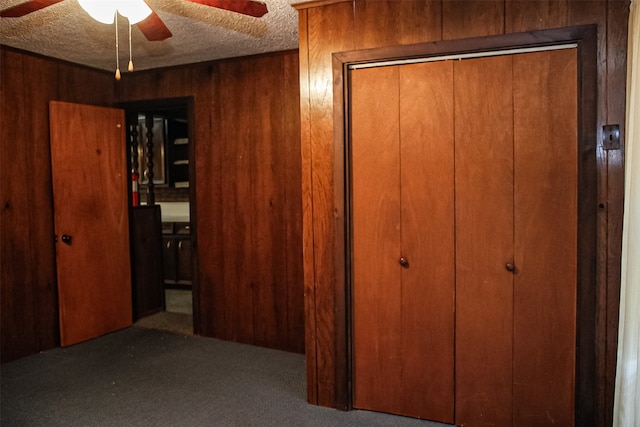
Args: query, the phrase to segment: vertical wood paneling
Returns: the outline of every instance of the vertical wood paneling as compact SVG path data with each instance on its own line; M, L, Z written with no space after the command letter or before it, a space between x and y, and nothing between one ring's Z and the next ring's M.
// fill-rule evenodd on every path
M253 281L255 285L254 294L254 316L255 344L266 346L270 344L279 348L287 348L287 311L288 289L286 285L286 236L284 220L285 186L284 177L284 119L283 90L284 65L281 57L269 56L255 60L252 65L254 76L251 80L255 98L253 103L262 107L253 111L253 120L259 130L252 135L251 166L251 174L253 183L251 197L253 205L251 210L253 259L254 259Z
M251 196L252 192L251 169L251 149L250 138L252 114L245 114L253 108L252 97L252 85L244 84L249 75L249 64L242 62L229 62L220 65L220 104L225 106L221 114L222 120L219 124L222 137L220 141L223 148L222 159L223 174L222 179L223 209L222 215L223 229L222 239L224 263L224 303L216 302L214 307L225 310L224 330L220 331L220 338L246 342L253 339L254 334L252 276L253 262L251 258L252 250Z
M309 123L313 124L310 129L311 168L313 215L312 223L314 244L314 266L315 318L317 394L317 402L324 406L335 406L335 315L334 260L333 243L334 233L333 210L334 199L333 184L333 85L331 52L353 50L352 32L353 24L351 3L338 3L331 5L308 10L307 30L309 91L307 95L309 102Z
M504 1L460 0L443 0L442 7L442 22L443 40L449 40L492 35L503 34L505 30Z
M282 166L285 191L285 204L284 221L286 228L286 281L288 289L287 294L287 329L288 343L287 348L294 352L305 353L305 329L304 306L305 302L302 284L304 283L302 249L302 189L300 129L300 100L299 61L297 55L286 55L284 59L283 81L284 87L283 141L284 145L283 150L284 162Z
M77 66L67 63L58 63L58 78L56 82L58 86L58 98L55 100L93 105L111 106L114 102L115 90L116 82L112 74L105 72Z
M113 86L108 74L88 68L37 57L2 47L1 75L2 85L2 144L11 144L11 149L3 150L1 174L3 204L2 225L3 246L2 265L2 360L7 361L55 346L59 342L55 258L53 248L53 217L51 193L51 164L49 150L49 127L48 100L66 98L73 101L97 104L113 101ZM93 90L81 89L84 79Z
M197 286L198 315L201 320L200 334L293 351L303 351L304 332L301 251L301 219L299 89L296 52L287 52L214 63L143 72L124 76L118 89L122 100L154 99L193 96L195 113L195 192L192 188L192 204L195 198L195 213L199 279ZM294 201L293 205L286 203L289 186L293 186ZM294 59L287 75L284 64ZM298 215L297 225L287 220ZM294 84L284 80L288 76ZM293 102L293 109L286 102Z
M24 90L27 78L24 74L24 63L30 59L16 53L2 49L0 58L2 66L0 124L0 136L1 146L0 155L1 167L0 191L2 213L0 222L2 238L1 255L2 265L0 269L2 310L1 311L1 326L2 362L7 361L39 351L36 327L35 298L36 290L34 284L37 273L32 267L33 259L33 241L29 219L29 200L25 185L30 179L30 163L28 159L30 151L27 145L30 122L28 110L31 106L24 102Z
M222 148L219 124L223 109L216 100L219 83L219 71L217 66L211 65L194 70L194 111L196 125L194 130L195 144L195 155L193 160L195 171L195 195L190 202L200 214L195 217L195 239L198 265L194 271L200 272L194 290L200 298L194 298L194 326L201 328L195 332L205 336L217 336L218 330L224 328L224 310L215 307L214 301L223 301L223 248L220 243L223 232L222 213Z
M563 27L567 25L569 12L569 0L544 0L538 1L506 0L505 5L505 28L507 33L521 32Z
M272 292L278 306L268 312L281 320L266 323L279 325L277 337L267 346L302 352L304 336L301 249L301 207L298 86L297 52L273 53L279 61L289 61L287 77L294 83L280 84L277 92L269 85L275 73L285 74L282 65L268 71L255 66L253 73L240 73L246 80L235 83L234 89L219 96L221 85L218 63L213 63L123 74L122 80L116 83L111 72L104 72L57 61L37 58L2 47L2 121L10 120L12 125L2 126L2 141L22 141L23 151L4 151L2 160L3 210L3 252L11 248L11 255L2 259L2 319L3 360L8 360L51 347L58 343L57 306L54 273L53 236L47 102L52 99L97 105L107 105L122 102L193 96L196 127L192 133L195 140L194 176L197 180L191 191L196 193L192 201L197 211L194 238L202 259L198 268L203 283L193 289L201 294L193 318L202 317L202 334L208 336L237 334L236 324L228 321L228 310L239 316L253 312L253 290L250 279L241 289L250 297L241 300L235 281L227 285L223 277L231 271L240 271L240 266L225 271L225 259L231 259L245 268L253 262L251 241L240 240L240 249L236 248L235 237L249 235L251 202L248 197L250 184L248 169L241 166L251 158L234 156L248 147L238 146L236 136L243 133L261 135L276 164L261 162L255 166L270 168L273 188L280 192L280 203L272 205L273 217L266 222L273 227L272 234L280 249L276 257L261 256L268 265L277 257L280 291L284 289L282 296ZM263 114L257 106L248 102L236 108L236 95L257 76L261 79L262 101L278 103L264 119L278 124L263 132L259 121L254 123L248 118L255 110L257 115ZM240 165L240 188L226 195L222 185L230 186L236 173L232 163L225 165L223 155L230 155L234 163ZM233 245L231 254L225 254L223 230L227 230L227 245ZM245 332L247 343L255 343L255 334ZM225 305L225 295L235 301L235 308ZM249 69L254 58L235 60L249 64L243 67ZM294 105L283 105L285 96ZM230 209L238 201L237 211ZM10 260L19 255L20 262ZM273 337L269 330L263 335ZM22 84L23 78L32 84ZM12 160L17 154L22 160Z
M354 37L355 49L363 49L371 47L389 46L439 40L441 39L441 2L429 0L417 2L413 1L404 1L396 2L373 0L355 0L354 27Z
M57 68L55 63L41 58L26 57L24 64L24 75L29 76L29 84L24 85L24 105L31 105L26 130L33 145L29 150L28 160L31 165L23 183L29 189L30 201L29 218L31 237L37 244L33 246L33 256L31 268L38 273L34 283L35 297L34 306L39 308L35 311L37 318L37 330L40 349L47 349L56 346L58 339L58 322L55 260L51 255L55 249L52 234L53 224L51 177L51 156L49 148L48 104L42 100L57 99Z
M327 74L330 65L327 61L328 52L349 50L348 43L357 40L358 46L377 47L374 43L387 43L390 31L383 24L376 29L371 28L380 22L393 23L415 3L417 7L423 7L423 1L393 1L367 2L365 11L360 0L345 5L338 1L332 6L327 1L298 6L300 17L301 90L303 153L303 169L314 168L303 181L303 196L306 208L304 222L306 310L309 401L316 401L311 394L311 386L317 379L319 388L330 389L334 380L321 374L316 375L315 363L327 356L311 353L323 339L323 328L334 330L334 324L319 322L316 293L330 300L334 296L323 294L333 284L330 269L334 266L317 260L333 249L332 232L323 228L334 213L313 207L313 216L308 214L308 204L316 202L313 196L320 190L324 191L332 176L330 170L313 167L316 136L331 135L332 122L320 120L312 112L331 108L332 96L318 96L314 91L316 82ZM551 28L556 26L598 24L598 100L609 100L598 103L598 128L607 122L623 124L624 119L618 112L609 117L607 105L615 103L620 106L624 103L624 68L621 61L626 55L626 31L629 1L572 1L552 0L543 2L461 1L443 0L441 15L428 18L429 22L442 20L442 39L473 37L510 32ZM623 182L618 172L622 163L621 152L607 154L598 146L597 157L599 200L597 269L599 288L598 326L606 325L606 336L596 337L600 358L605 359L604 348L606 339L606 364L602 359L599 378L605 377L612 386L615 374L615 341L617 334L617 321L619 282L618 271L619 258L616 252L620 246L621 208L619 197L610 198L607 191L614 186L622 192ZM342 11L343 15L328 21L319 11L332 8ZM600 406L612 404L612 391L600 390ZM313 28L315 32L332 34L309 44L308 28ZM348 18L354 13L358 22L353 24L353 33L348 25ZM392 16L374 19L376 9ZM612 172L608 171L607 157L611 157ZM320 365L318 372L326 372ZM415 33L421 33L422 29L415 29ZM401 31L392 25L393 31ZM323 141L330 139L319 137Z
M307 401L314 404L319 404L317 385L319 381L317 369L316 301L315 288L315 256L313 212L312 148L311 143L311 87L309 63L309 52L308 15L307 10L300 10L299 15L299 71L300 93L300 143L301 177L302 231L303 278L304 284L305 334L305 343L307 390Z

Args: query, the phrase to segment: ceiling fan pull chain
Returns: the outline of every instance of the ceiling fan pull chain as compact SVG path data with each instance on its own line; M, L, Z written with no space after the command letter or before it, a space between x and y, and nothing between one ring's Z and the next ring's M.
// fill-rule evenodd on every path
M115 30L116 36L115 40L116 54L116 66L115 79L120 81L121 75L119 67L119 57L118 53L119 49L118 28L118 23L117 10L115 13Z
M129 23L129 56L128 71L131 72L135 69L134 68L132 58L132 40L131 31L132 33L131 26L132 28L130 20Z

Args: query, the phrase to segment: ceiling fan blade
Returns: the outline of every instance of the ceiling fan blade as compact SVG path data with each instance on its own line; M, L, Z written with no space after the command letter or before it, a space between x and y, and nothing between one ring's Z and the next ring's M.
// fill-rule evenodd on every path
M248 0L186 0L188 1L213 7L235 12L254 17L261 17L268 12L266 4L260 1Z
M167 27L159 16L153 10L150 16L142 21L136 24L137 26L149 41L161 41L166 39L172 37L172 33Z
M21 17L33 12L47 7L60 2L64 0L31 0L1 11L0 14L1 17Z

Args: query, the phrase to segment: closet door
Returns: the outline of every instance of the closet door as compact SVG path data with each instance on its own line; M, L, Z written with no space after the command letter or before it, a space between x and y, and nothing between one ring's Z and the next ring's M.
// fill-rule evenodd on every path
M515 272L514 277L513 372L514 426L574 425L574 412L577 282L577 190L578 186L577 149L577 49L562 50L514 56L514 230Z
M448 62L352 71L352 180L354 357L354 407L453 423L453 287L454 283L453 218L453 139L452 65Z
M455 63L456 221L456 424L518 426L573 425L575 376L577 251L577 80L576 49L561 50L463 61Z
M351 71L351 195L354 407L465 425L536 426L573 425L575 376L577 252L577 61L575 48L553 51L357 70Z
M455 62L455 129L456 243L456 424L473 425L482 420L488 420L495 425L507 426L511 424L512 391L513 301L513 274L505 268L507 263L513 263L513 147L512 56L501 56Z
M417 64L399 67L400 104L401 212L402 255L410 265L401 269L402 299L401 303L402 371L402 414L444 422L453 423L454 407L454 287L455 283L454 216L453 82L453 62L444 62Z
M399 105L398 82L398 69L394 67L353 71L352 76L352 154L353 282L354 407L394 413L399 411L402 399L400 394L402 373L401 346L401 280L402 268L398 262L401 255L400 212L400 165L398 109Z

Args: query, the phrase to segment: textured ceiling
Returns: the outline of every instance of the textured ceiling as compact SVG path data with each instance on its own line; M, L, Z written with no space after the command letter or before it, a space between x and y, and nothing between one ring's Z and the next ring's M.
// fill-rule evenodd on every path
M298 48L298 35L297 12L291 5L300 0L262 0L267 4L268 13L259 19L182 0L146 0L173 34L171 38L161 41L148 41L136 27L132 28L133 59L136 70L149 69ZM114 70L116 66L115 26L102 24L92 19L79 5L76 0L66 0L20 18L0 18L1 44L47 56L106 70ZM129 56L128 35L128 21L120 16L118 23L120 69L126 70ZM0 10L19 4L26 0L0 0Z

